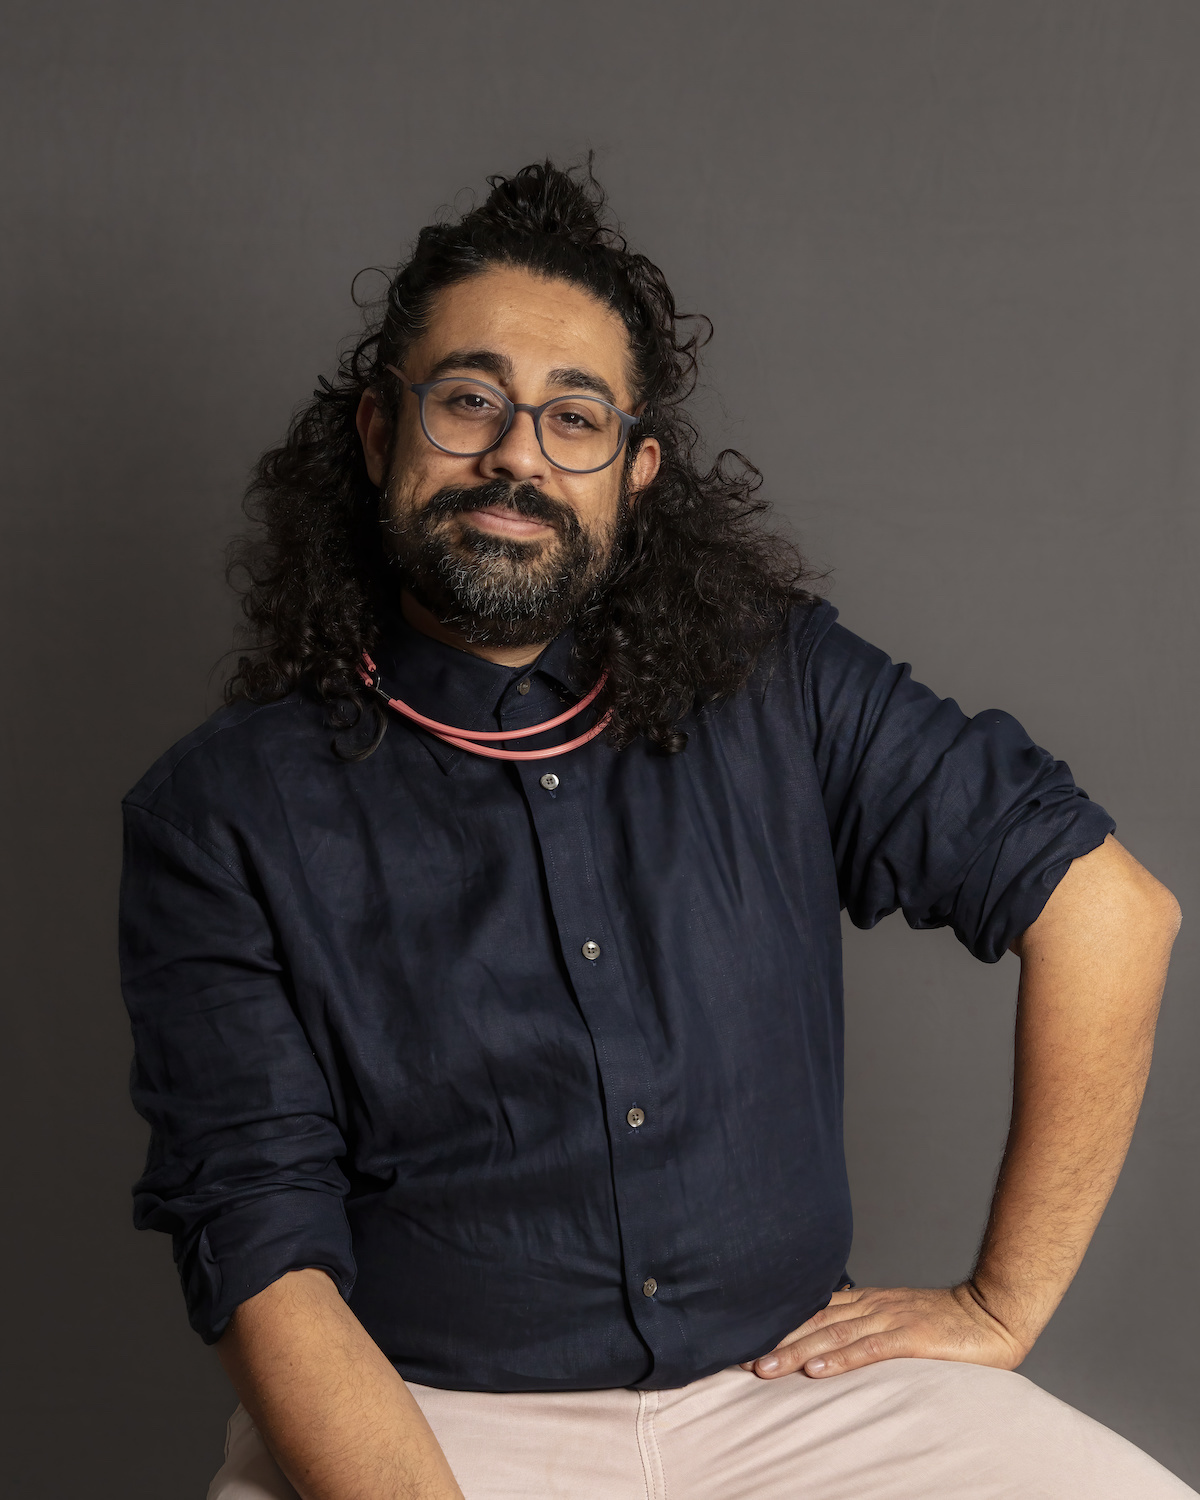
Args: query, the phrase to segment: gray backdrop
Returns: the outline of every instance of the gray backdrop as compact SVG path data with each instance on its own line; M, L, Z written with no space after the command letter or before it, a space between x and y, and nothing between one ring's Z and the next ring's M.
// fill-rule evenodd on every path
M188 1331L166 1241L129 1228L128 1185L139 1169L145 1133L124 1099L129 1047L113 963L120 796L156 755L216 706L233 616L220 565L248 468L358 323L347 289L360 266L396 261L417 227L488 173L590 147L630 233L717 328L699 408L713 436L754 456L781 514L825 567L844 620L968 708L1007 707L1114 812L1122 839L1194 909L1196 822L1196 491L1199 474L1200 10L1191 0L909 0L442 5L8 1L4 8L3 381L8 771L5 1104L5 1365L15 1380L3 1469L14 1496L184 1500L203 1495L232 1400L213 1356ZM945 933L913 935L896 916L871 933L848 932L848 1145L859 1220L852 1268L860 1281L931 1283L964 1274L980 1229L1005 1125L1016 960L979 966ZM1024 1370L1199 1484L1195 931L1184 927L1148 1100L1127 1168L1081 1275Z

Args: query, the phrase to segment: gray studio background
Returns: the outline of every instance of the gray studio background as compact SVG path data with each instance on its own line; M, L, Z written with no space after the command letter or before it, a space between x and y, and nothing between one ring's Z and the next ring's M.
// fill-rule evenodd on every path
M419 226L490 172L588 148L633 239L717 326L698 407L716 444L733 442L757 460L781 516L825 567L844 620L971 711L1007 707L1113 811L1127 845L1196 912L1196 494L1200 471L1200 8L1155 0L922 0L465 5L266 3L10 3L3 7L2 415L5 552L6 843L4 1104L6 1487L15 1497L202 1497L232 1402L215 1360L188 1331L166 1240L131 1231L128 1197L145 1138L124 1097L129 1050L113 950L121 795L159 753L216 706L234 615L221 570L247 471L358 324L348 288L360 266L394 263ZM979 966L946 933L912 934L896 916L872 933L847 932L848 1148L858 1214L853 1269L860 1282L943 1283L968 1270L1005 1128L1016 960ZM1148 1099L1125 1173L1081 1275L1024 1371L1200 1485L1195 915L1178 947Z

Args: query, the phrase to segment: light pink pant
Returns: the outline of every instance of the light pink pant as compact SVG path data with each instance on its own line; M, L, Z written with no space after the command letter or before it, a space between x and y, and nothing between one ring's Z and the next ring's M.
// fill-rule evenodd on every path
M1058 1500L1181 1500L1196 1493L1131 1444L1016 1374L967 1364L922 1360L892 1360L821 1381L794 1374L768 1382L734 1367L675 1391L478 1394L411 1386L468 1500L767 1500ZM226 1463L214 1480L207 1500L296 1500L296 1492L278 1469L247 1414L240 1407L230 1422Z

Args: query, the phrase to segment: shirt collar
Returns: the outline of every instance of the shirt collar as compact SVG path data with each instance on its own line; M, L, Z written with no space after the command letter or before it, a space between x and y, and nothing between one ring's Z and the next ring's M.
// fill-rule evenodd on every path
M396 612L382 622L376 658L380 683L390 696L398 698L427 717L464 729L485 730L516 726L511 722L501 726L499 715L520 681L540 679L550 688L577 698L586 691L573 662L574 637L569 628L549 643L536 662L517 668L501 666L421 633ZM408 721L407 727L418 734L445 773L450 773L467 753L452 746ZM547 718L561 710L561 696L533 718ZM544 694L518 699L521 710L534 707Z

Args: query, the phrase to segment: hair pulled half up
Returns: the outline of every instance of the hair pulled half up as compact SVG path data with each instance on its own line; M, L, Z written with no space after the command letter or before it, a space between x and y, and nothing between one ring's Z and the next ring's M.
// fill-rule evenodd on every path
M763 527L759 472L741 454L727 449L703 472L697 464L698 435L681 408L696 383L698 350L712 333L707 318L679 313L666 278L646 256L632 252L610 216L589 160L587 167L561 170L548 161L488 179L489 197L458 219L422 228L410 259L392 277L379 315L294 417L284 443L262 455L247 492L246 511L258 526L231 548L229 574L240 592L252 643L226 687L227 699L276 700L301 687L325 701L335 730L351 729L366 713L383 714L356 675L363 652L375 645L382 599L397 583L385 570L380 534L380 493L369 480L354 420L364 391L374 389L389 420L395 421L398 391L383 367L402 364L443 289L493 267L518 267L581 287L619 315L628 334L635 396L644 409L625 463L649 435L661 444L662 462L655 480L638 496L615 574L574 622L576 653L582 672L610 674L599 706L613 709L608 738L619 747L641 735L667 753L685 747L680 721L705 702L732 694L744 684L810 575L795 548Z

